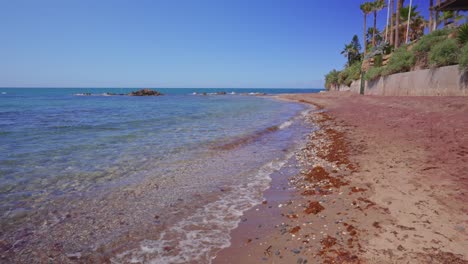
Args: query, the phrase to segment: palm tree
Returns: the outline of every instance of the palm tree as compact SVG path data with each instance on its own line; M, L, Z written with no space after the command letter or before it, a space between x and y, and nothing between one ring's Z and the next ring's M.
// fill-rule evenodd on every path
M364 49L364 54L366 54L367 48L367 44L365 40L366 39L367 23L367 16L372 10L372 3L370 2L366 2L362 4L361 3L360 8L363 13L364 17L364 29L363 33Z
M366 38L367 42L370 43L372 42L372 39L375 35L375 42L374 46L378 46L383 40L383 36L382 32L380 32L377 28L374 33L374 29L371 27L369 27L367 31Z
M439 23L439 11L435 10L435 14L433 15L435 15L433 23L433 30L436 30ZM441 0L437 0L436 3L437 6L439 6L441 2Z
M461 20L465 17L464 16L459 14L459 11L445 11L443 12L442 13L442 20L444 24L443 23L444 27L445 27L451 24L455 24L455 25Z
M395 4L394 6L394 0L390 0L390 11L391 9L390 16L390 40L389 42L392 46L394 43L394 19L393 17Z
M405 27L409 26L408 25L408 17L410 20L409 29L409 40L414 40L420 38L423 34L424 36L424 29L427 23L427 22L421 15L419 11L417 11L417 5L411 7L411 13L410 10L410 6L404 7L403 6L400 10L400 20L401 20L400 24ZM404 34L403 30L400 34L401 39L403 39Z
M340 53L343 54L346 58L347 56L347 64L348 66L351 65L352 58L354 51L352 44L345 44L345 46L342 52Z
M385 3L384 0L375 0L372 4L372 9L374 17L373 25L373 29L372 44L374 47L376 44L376 39L375 41L376 34L377 25L376 27L377 16L377 12L381 10L385 7Z
M338 77L340 72L335 69L334 69L325 75L325 86L327 90L332 90L330 89L337 90L338 85Z
M428 29L430 34L433 30L433 11L434 13L433 8L433 0L430 0L429 3L429 24Z
M396 17L396 22L395 37L395 48L398 48L399 46L400 41L399 37L400 17L400 11L403 5L404 0L397 0L397 4Z
M358 39L357 35L354 35L351 42L349 44L345 44L345 46L342 52L340 53L343 54L346 58L347 56L347 66L349 66L353 64L355 62L359 60L360 60L360 51L361 47L359 43L359 39Z

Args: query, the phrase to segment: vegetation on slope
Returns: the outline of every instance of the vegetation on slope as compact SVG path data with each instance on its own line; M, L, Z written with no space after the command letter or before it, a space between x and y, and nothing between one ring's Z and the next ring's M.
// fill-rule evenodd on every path
M342 71L334 69L325 75L325 88L334 89L341 85L351 86L352 81L360 79L362 72L365 80L374 80L380 77L402 72L406 72L417 69L421 69L459 64L460 70L468 71L468 23L460 24L464 17L460 12L454 11L442 12L437 19L434 13L427 22L416 6L403 6L405 1L390 1L392 13L389 20L389 26L380 31L376 26L375 20L377 15L384 7L382 0L376 0L359 5L364 16L363 49L362 53L358 38L354 36L350 44L346 44L342 54L348 59ZM374 15L373 27L367 27L367 17L370 13ZM425 27L430 33L424 36ZM397 2L397 10L393 5ZM392 54L388 60L387 54ZM405 45L406 41L411 44ZM432 5L429 10L433 10Z

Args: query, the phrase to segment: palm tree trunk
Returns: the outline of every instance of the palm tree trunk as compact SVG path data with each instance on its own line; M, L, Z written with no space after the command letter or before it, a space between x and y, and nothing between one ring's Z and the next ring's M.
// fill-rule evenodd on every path
M400 19L400 10L402 6L402 2L401 0L397 0L396 20L395 23L396 28L395 33L395 48L398 48L400 43L399 35Z
M429 3L429 24L428 29L430 34L433 30L433 22L434 24L433 17L433 0L430 0Z
M393 45L394 43L394 21L393 17L394 11L394 0L390 0L390 11L391 9L390 16L390 42L389 40L390 45Z
M367 42L366 33L367 23L366 18L367 20L367 15L368 14L364 13L364 28L363 35L364 51L364 55L366 55L367 51Z
M409 10L408 15L407 27L406 32L406 36L405 43L408 43L409 41L409 34L411 22L411 18L412 4L412 0L410 0Z
M439 11L435 10L434 13L435 11L435 17L433 23L433 30L436 30L437 28L437 26L439 22ZM439 0L437 0L436 3L437 6L439 6L441 1Z
M390 13L390 6L389 4L390 0L386 0L388 1L387 4L387 17L386 21L385 36L385 42L388 43L389 41L388 37L389 33L389 29Z
M376 35L376 32L377 10L375 10L373 11L374 17L373 26L373 30L372 43L373 47L375 47L376 37L375 39Z

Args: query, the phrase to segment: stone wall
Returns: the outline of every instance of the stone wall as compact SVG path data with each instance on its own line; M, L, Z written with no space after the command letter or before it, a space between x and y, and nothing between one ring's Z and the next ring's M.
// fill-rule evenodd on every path
M385 77L382 77L373 81L366 81L365 90L365 95L377 95L400 96L468 96L468 73L460 73L458 65L454 65L433 69L428 69L390 75ZM359 93L359 88L355 91ZM350 90L354 91L351 87Z

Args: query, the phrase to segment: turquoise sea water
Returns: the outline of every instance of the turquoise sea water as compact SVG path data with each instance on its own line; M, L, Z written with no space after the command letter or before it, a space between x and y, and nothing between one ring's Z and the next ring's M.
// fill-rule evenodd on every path
M154 97L105 96L105 93L127 93L135 89L12 89L0 88L0 219L6 222L10 219L21 216L27 224L29 215L38 216L38 211L52 211L53 201L100 194L139 184L149 178L153 179L163 190L166 185L168 192L152 199L161 208L182 196L186 201L195 190L198 194L208 193L217 186L250 182L266 165L283 158L294 137L300 134L301 125L294 121L306 107L300 104L280 101L269 97L248 95L251 91L270 94L315 92L319 90L285 89L159 89L165 96ZM4 234L14 231L22 221L18 221L13 225L2 226ZM169 186L184 186L187 190L175 195L181 189ZM210 95L222 91L228 95ZM78 96L88 92L93 96ZM207 92L207 96L199 95Z

